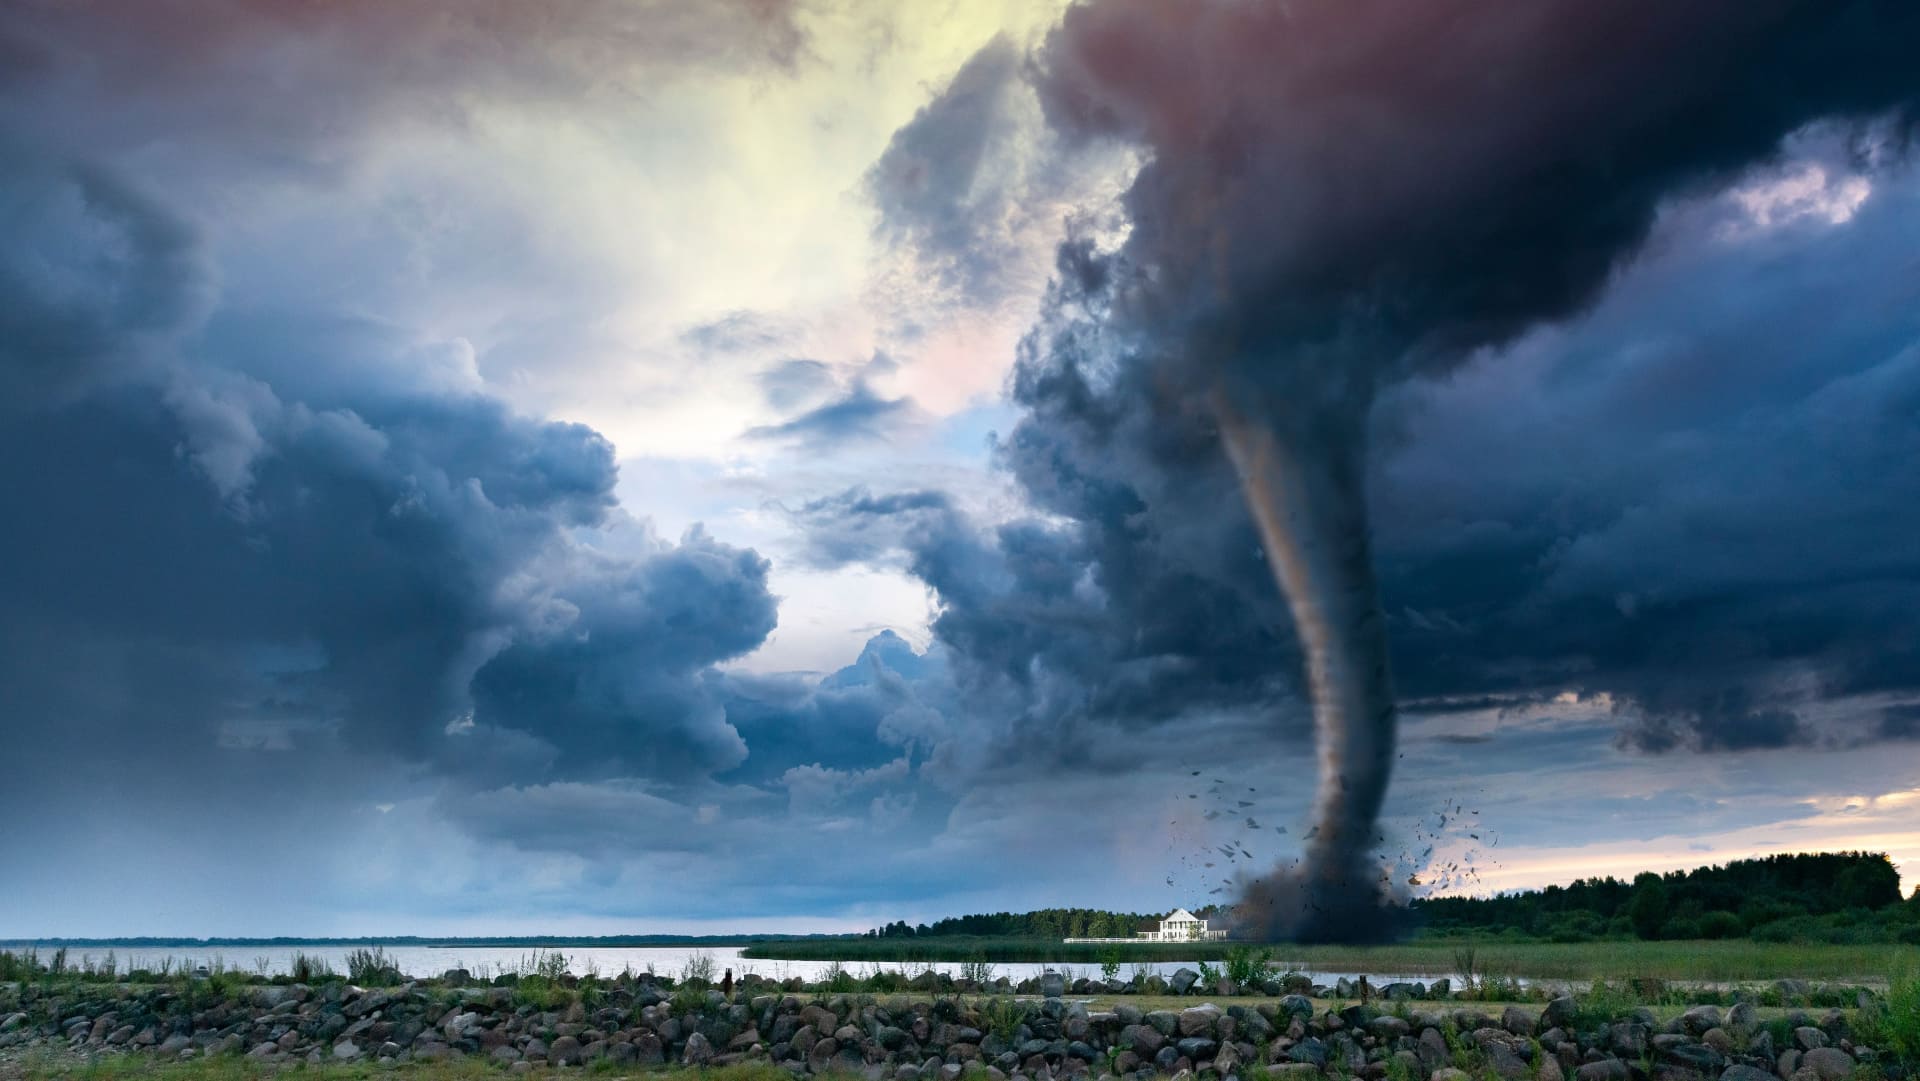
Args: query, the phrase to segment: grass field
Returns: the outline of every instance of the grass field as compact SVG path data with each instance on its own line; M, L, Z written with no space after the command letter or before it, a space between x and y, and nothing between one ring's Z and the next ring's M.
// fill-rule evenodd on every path
M1789 979L1882 983L1903 954L1910 965L1920 950L1879 945L1778 944L1739 940L1695 941L1607 941L1584 943L1518 943L1499 940L1431 940L1369 947L1272 945L1274 963L1310 971L1462 977L1462 953L1471 948L1477 975L1580 982L1637 978L1724 983ZM1028 939L955 938L943 940L863 939L767 944L744 951L744 957L793 960L836 959L852 964L950 962L1043 962L1074 966L1080 975L1096 975L1101 961L1116 951L1123 963L1142 961L1220 961L1231 947L1228 943L1108 946L1069 944Z

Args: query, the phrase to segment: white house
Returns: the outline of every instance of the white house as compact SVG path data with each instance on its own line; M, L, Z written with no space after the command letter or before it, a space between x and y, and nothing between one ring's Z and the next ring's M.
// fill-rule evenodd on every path
M1179 908L1162 919L1158 931L1141 932L1138 937L1154 941L1181 941L1220 940L1226 937L1225 930L1210 930L1208 921L1197 917L1183 908Z
M1209 921L1197 917L1181 907L1160 920L1158 929L1149 931L1136 931L1131 938L1068 938L1064 940L1070 943L1091 942L1110 943L1148 941L1171 942L1224 940L1227 936L1226 930L1209 930Z

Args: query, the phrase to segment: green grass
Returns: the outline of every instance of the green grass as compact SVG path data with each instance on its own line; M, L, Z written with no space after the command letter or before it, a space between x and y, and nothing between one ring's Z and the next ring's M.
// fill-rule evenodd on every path
M743 949L740 956L750 959L802 960L857 962L887 961L964 963L983 960L1003 962L1057 962L1083 965L1092 973L1118 949L1122 961L1224 960L1234 945L1226 942L1111 944L1082 943L1068 944L1055 939L963 936L942 936L930 938L847 938L761 943Z
M1889 947L1882 945L1779 944L1737 940L1649 941L1633 940L1578 943L1532 943L1491 940L1436 939L1370 947L1272 945L1274 963L1323 971L1458 977L1457 955L1471 945L1479 972L1490 977L1573 981L1650 979L1726 983L1790 978L1882 984L1887 977ZM1036 962L1081 966L1083 975L1096 975L1104 951L1122 950L1126 961L1225 961L1235 946L1229 943L1086 945L1045 940L954 937L935 939L854 939L764 944L745 951L746 957L784 960L839 959L852 962Z

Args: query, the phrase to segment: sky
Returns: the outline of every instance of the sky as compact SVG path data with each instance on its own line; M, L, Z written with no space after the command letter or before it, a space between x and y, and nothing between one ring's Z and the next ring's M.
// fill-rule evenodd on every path
M1920 87L1815 52L1806 97L1713 93L1589 189L1527 162L1627 138L1604 120L1716 86L1550 64L1580 28L1565 4L1520 25L1394 26L1391 5L1305 6L1286 48L1215 30L1274 5L1210 0L1162 25L1151 3L589 0L556 8L503 1L25 0L0 33L0 748L0 937L828 931L1064 904L1152 912L1222 900L1230 876L1298 856L1314 795L1317 749L1296 636L1220 441L1124 281L1165 283L1311 268L1245 294L1291 329L1349 302L1334 254L1382 251L1413 279L1381 307L1427 327L1464 325L1435 280L1493 282L1473 303L1581 281L1369 386L1361 471L1402 723L1378 852L1448 892L1481 892L1795 850L1884 850L1920 886L1920 172L1909 152ZM1557 92L1478 99L1392 79L1317 63L1316 45L1426 39L1415 75L1455 79L1477 52L1531 44ZM1664 48L1738 48L1813 8L1621 4ZM1178 210L1254 242L1183 254ZM1518 239L1482 225L1537 213L1572 226ZM1868 36L1904 50L1913 19ZM1238 167L1251 182L1194 188ZM1277 75L1237 85L1237 62Z

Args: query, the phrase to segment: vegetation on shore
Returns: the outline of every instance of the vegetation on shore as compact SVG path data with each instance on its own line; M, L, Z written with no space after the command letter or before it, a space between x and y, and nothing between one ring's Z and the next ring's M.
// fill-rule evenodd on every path
M1306 971L1464 977L1463 958L1470 956L1480 975L1580 982L1649 978L1672 981L1730 982L1792 978L1826 980L1877 979L1884 976L1890 951L1883 945L1777 944L1744 940L1537 942L1484 939L1427 939L1382 946L1279 945L1271 948L1274 965ZM1033 940L953 939L944 941L851 939L825 945L813 943L758 946L741 951L743 958L839 961L855 964L957 962L1034 962L1097 968L1105 964L1163 961L1225 961L1235 947L1232 943L1150 944L1066 944Z

